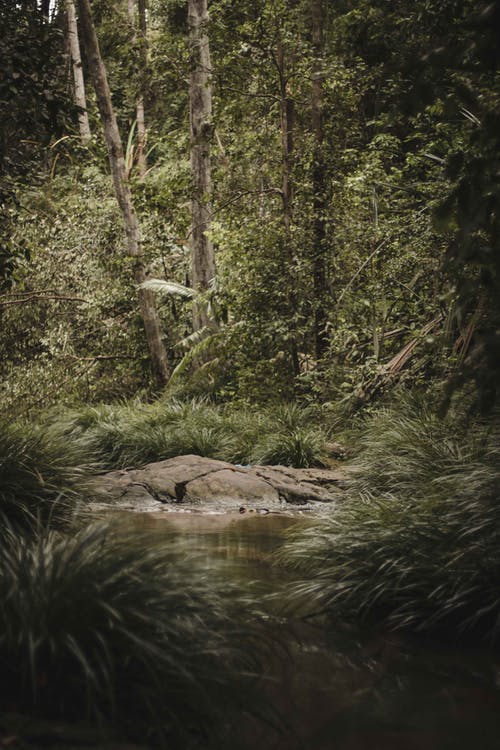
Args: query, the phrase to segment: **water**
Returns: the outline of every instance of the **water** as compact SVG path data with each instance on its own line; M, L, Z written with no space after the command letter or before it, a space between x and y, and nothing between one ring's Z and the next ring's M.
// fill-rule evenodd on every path
M362 632L341 622L332 632L323 626L289 619L280 635L287 638L288 656L269 664L263 689L269 702L282 719L277 730L243 715L220 750L381 750L460 750L473 747L483 750L500 750L500 656L482 649L463 649L451 644L374 632ZM282 590L292 581L284 572L271 565L269 557L282 544L285 530L295 523L310 523L309 519L276 515L259 516L250 514L162 514L134 515L133 525L151 533L158 543L178 541L181 550L196 550L200 563L218 570L222 567L228 577L256 595Z

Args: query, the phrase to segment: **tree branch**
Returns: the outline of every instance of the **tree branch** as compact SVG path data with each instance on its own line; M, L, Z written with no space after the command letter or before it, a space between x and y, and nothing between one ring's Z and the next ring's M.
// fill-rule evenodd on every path
M83 298L60 295L47 295L31 294L31 295L22 297L18 299L13 299L2 301L0 301L0 306L4 307L9 306L23 304L34 301L48 301L48 300L77 302L89 304L89 301Z
M65 355L60 355L59 359L69 359L73 361L88 361L92 362L94 361L109 360L138 360L142 359L145 360L148 358L143 356L127 355L106 355L84 356L80 356L67 354Z

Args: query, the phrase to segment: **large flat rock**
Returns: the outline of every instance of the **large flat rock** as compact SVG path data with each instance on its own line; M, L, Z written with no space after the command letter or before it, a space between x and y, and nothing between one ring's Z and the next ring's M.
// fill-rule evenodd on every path
M183 502L201 504L208 502L217 504L230 502L242 506L257 504L266 507L274 507L279 506L280 500L278 492L271 484L247 471L228 469L222 469L202 476L187 483Z
M112 503L122 509L144 511L158 510L165 506L213 510L281 510L288 506L312 507L319 503L330 503L341 497L345 481L345 473L324 469L297 469L281 466L237 466L225 462L193 455L186 455L147 465L143 468L110 472L96 479L95 487L102 500Z

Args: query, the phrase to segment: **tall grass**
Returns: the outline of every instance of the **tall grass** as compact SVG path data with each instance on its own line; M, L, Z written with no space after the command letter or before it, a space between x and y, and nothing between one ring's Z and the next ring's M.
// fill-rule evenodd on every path
M431 412L406 404L404 414L401 406L374 415L369 421L357 461L358 475L343 506L325 519L291 539L281 554L281 559L302 571L307 578L294 590L295 601L308 611L325 612L330 618L347 617L381 624L392 629L411 629L419 632L448 634L456 637L475 636L497 644L500 640L500 448L498 419L489 424L470 426L468 432L439 422Z
M281 405L261 411L216 406L204 400L198 399L186 402L172 400L146 404L137 403L88 407L58 416L53 425L69 439L83 442L107 468L136 467L151 462L191 453L212 458L239 463L280 463L297 467L322 465L326 435L319 426L314 425L312 411L295 405Z
M25 537L5 527L0 534L0 712L8 706L49 716L114 723L124 736L139 737L160 746L186 748L196 745L231 719L231 712L245 711L259 705L254 676L263 670L264 637L245 617L241 599L219 581L219 591L213 575L191 561L174 558L172 550L151 546L151 539L113 526L93 524L71 536L44 529Z
M321 431L307 427L298 427L291 430L280 430L263 436L251 451L250 458L250 463L269 465L286 465L301 468L308 468L316 466L322 466L325 458L324 446L325 438Z
M361 423L357 441L358 454L356 462L356 484L358 489L370 492L390 492L407 496L428 492L429 484L451 474L459 473L484 453L484 442L487 432L479 425L466 427L457 415L439 416L432 404L427 403L423 397L402 396L390 406L382 408Z
M54 512L55 503L59 513L70 508L87 488L88 475L97 469L93 454L83 440L69 440L57 429L22 423L4 423L0 424L0 515L5 516L11 520L21 520L26 517L26 513L45 517Z

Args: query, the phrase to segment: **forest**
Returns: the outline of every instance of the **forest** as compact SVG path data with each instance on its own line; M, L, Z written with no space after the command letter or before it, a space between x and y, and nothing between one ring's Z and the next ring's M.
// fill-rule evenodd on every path
M500 63L499 0L0 0L0 662L0 747L133 748L308 750L468 749L482 723L486 750L497 748L493 716L500 706L498 646L500 642ZM430 692L467 701L480 682L489 709L474 721L464 709L452 731L448 704L439 707L448 734L439 734L415 688L425 661ZM223 490L234 499L224 507L206 473L236 472L243 484ZM283 697L284 674L298 675L301 665L310 673L310 693ZM353 688L347 700L311 659L320 641L325 663ZM142 477L168 464L168 471L188 471L158 489ZM307 714L319 684L337 707ZM123 497L145 486L151 506L125 506ZM415 706L414 725L404 726L405 700ZM104 499L103 482L122 495L119 503ZM441 663L443 643L452 644L456 655ZM257 483L264 481L271 501L258 500ZM378 701L391 719L375 717ZM293 725L294 700L304 711Z

